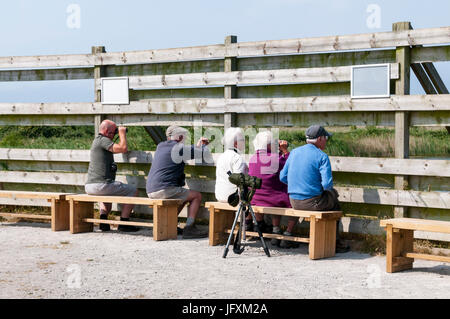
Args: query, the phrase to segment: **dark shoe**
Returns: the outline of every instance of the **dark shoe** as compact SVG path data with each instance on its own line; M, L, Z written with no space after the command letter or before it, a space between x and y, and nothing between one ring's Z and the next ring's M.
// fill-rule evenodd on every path
M202 230L198 228L194 225L190 226L188 226L184 228L183 233L183 239L188 239L203 238L208 237L208 231L206 230Z
M119 225L118 227L118 231L125 232L136 232L140 230L140 228L135 226L127 225ZM120 220L123 221L129 221L129 218L122 218L121 216Z
M298 242L291 241L287 240L281 240L280 245L279 247L284 249L297 248L300 246ZM287 236L291 236L293 235L288 235L285 233L283 235Z
M271 241L271 245L274 246L280 246L281 241L280 239L272 238ZM272 234L281 235L281 232L272 232Z
M336 253L345 253L349 251L350 251L350 246L346 245L342 240L338 240L336 243Z
M249 231L250 232L254 230L254 227L253 220L249 219L246 219L245 222L245 231Z
M104 232L109 231L110 231L110 225L108 224L99 224L99 229ZM100 215L100 219L102 220L106 220L108 219L107 215Z
M289 241L285 240L281 240L279 247L284 249L297 248L299 247L299 243L297 242Z
M258 227L262 233L271 233L272 231L272 226L267 225L264 220L257 222ZM256 232L256 229L255 230Z

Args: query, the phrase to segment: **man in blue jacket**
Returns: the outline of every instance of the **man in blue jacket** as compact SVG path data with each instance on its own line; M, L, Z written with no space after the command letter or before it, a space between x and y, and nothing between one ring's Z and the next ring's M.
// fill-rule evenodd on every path
M297 148L292 151L283 169L280 174L280 180L288 185L288 191L292 208L300 210L325 211L331 211L340 210L337 191L333 187L333 180L331 166L328 155L324 152L328 139L332 136L321 126L315 125L308 128L306 132L307 144ZM336 252L340 253L348 251L349 247L343 244L339 237L339 226L337 230Z

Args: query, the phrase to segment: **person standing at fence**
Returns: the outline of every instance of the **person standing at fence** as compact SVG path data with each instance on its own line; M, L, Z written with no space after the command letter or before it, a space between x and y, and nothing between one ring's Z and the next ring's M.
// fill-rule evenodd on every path
M278 207L291 208L289 197L287 190L287 185L280 181L280 173L289 157L288 142L282 140L280 141L274 140L272 132L268 131L264 131L257 134L254 141L255 153L250 159L249 164L249 175L258 177L262 179L262 183L261 188L256 190L253 198L251 204L256 206L271 207ZM281 220L281 216L277 215L272 215L272 228L265 224L264 217L262 214L255 214L260 229L264 232L271 232L278 235L281 234L280 224ZM298 247L298 243L284 240L272 239L270 244L284 248L293 248ZM292 232L299 218L289 217L288 221L288 225L284 235L288 236L292 236ZM276 152L272 152L272 148L276 148Z
M196 146L192 145L184 145L187 138L187 130L177 126L170 126L166 131L166 136L168 140L158 144L148 176L146 187L147 193L149 198L158 199L179 199L183 202L179 209L179 213L187 203L189 203L187 223L182 233L184 239L197 238L203 238L208 236L208 232L200 229L195 226L195 219L198 213L200 206L202 197L200 192L189 190L183 187L185 184L185 175L184 173L185 161L195 159L204 162L211 162L210 153L207 147L209 143L208 139L201 137Z
M84 189L88 195L107 196L127 196L132 197L138 194L137 189L130 185L115 181L117 168L117 164L115 163L113 154L124 153L128 152L127 140L126 135L127 130L124 126L118 128L114 122L106 120L101 123L99 130L99 134L93 141L90 152L90 161L88 171L88 179ZM122 208L120 221L128 221L134 205L130 204L124 204ZM112 203L99 203L100 207L100 219L106 219L112 208ZM133 232L140 230L136 227L127 225L119 225L118 231ZM100 229L105 232L110 230L110 224L100 224ZM118 144L113 142L114 137L118 134L121 141Z
M307 144L297 148L292 151L283 169L280 174L280 180L284 183L288 185L288 191L292 208L299 210L324 211L340 211L340 205L338 200L339 194L333 187L333 180L331 166L328 155L324 152L328 140L332 135L325 130L322 126L314 125L307 129L306 134ZM342 242L339 237L339 223L337 223L336 236L336 252L340 253L348 251L349 247Z
M229 181L229 177L228 172L233 173L240 173L247 174L248 170L248 167L242 154L245 149L245 141L243 132L241 128L228 128L225 132L224 137L222 141L224 145L224 153L218 158L216 166L216 174L215 193L216 199L220 202L230 203L231 204L239 202L238 187Z

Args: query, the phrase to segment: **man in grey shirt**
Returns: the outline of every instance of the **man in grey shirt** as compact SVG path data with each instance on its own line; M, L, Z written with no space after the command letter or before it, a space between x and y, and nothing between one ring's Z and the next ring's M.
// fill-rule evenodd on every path
M207 237L208 233L197 228L194 223L201 203L202 196L200 192L195 191L184 188L185 182L185 177L184 173L185 161L193 159L202 159L202 162L212 162L211 154L206 146L209 142L206 138L202 138L198 141L197 146L191 145L184 145L184 141L186 140L187 130L177 126L170 126L166 132L167 140L158 144L149 173L146 186L147 193L149 198L158 199L180 199L183 203L179 208L179 213L185 205L189 203L187 223L183 231L183 239Z
M115 181L117 168L113 154L124 153L128 152L126 133L127 129L123 127L118 128L114 122L106 120L101 123L99 130L99 134L93 141L90 152L90 162L88 172L88 179L84 189L88 195L107 196L128 196L130 197L137 196L138 193L135 187ZM112 203L99 203L100 207L100 219L106 219L112 208ZM130 204L126 204L122 206L121 221L128 221L134 205ZM125 225L119 225L119 231L132 232L139 230L137 227ZM101 231L109 231L111 226L107 224L100 224ZM114 143L113 138L118 132L120 140L118 144Z

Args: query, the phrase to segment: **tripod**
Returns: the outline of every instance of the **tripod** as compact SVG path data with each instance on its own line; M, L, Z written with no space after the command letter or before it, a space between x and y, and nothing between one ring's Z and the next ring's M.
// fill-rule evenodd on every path
M261 231L257 223L255 215L251 205L249 201L244 200L240 200L239 208L236 214L229 237L224 251L223 258L226 258L229 250L229 246L231 242L238 220L240 220L240 224L238 232L235 241L233 251L237 254L241 254L244 250L244 248L239 248L242 240L246 241L245 223L245 219L246 213L250 213L251 215L263 247L264 251L269 258L270 254L265 242Z

